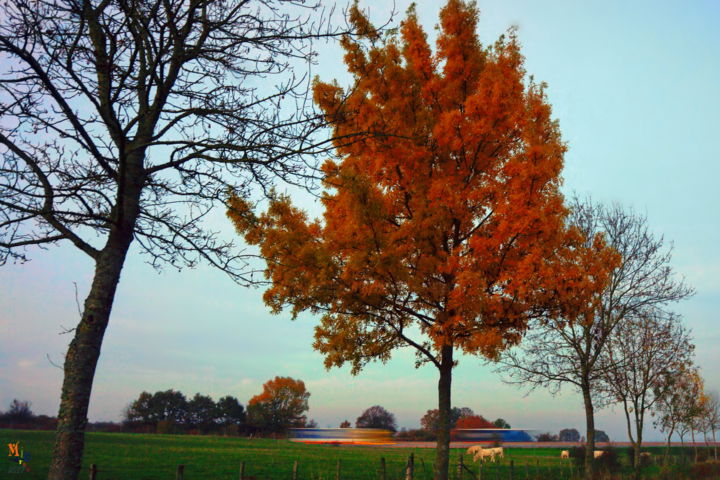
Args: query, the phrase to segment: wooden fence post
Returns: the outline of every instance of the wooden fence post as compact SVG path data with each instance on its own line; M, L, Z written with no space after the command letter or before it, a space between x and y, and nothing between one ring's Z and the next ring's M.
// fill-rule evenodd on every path
M336 469L336 473L335 480L340 480L340 460L337 460Z
M514 480L514 460L511 460L510 463L510 480Z
M459 457L457 469L457 478L458 480L462 480L463 472L463 454L461 453Z
M292 476L292 480L297 480L298 464L298 460L295 460L293 465Z
M245 480L245 461L241 461L239 475L239 480Z
M185 465L181 464L177 466L176 475L176 480L184 480L184 466Z
M96 480L97 471L97 467L96 464L92 464L90 465L89 474L89 480Z
M414 472L414 453L411 453L408 460L406 471L406 480L413 480Z
M381 457L380 461L381 467L380 465L381 473L381 480L386 480L386 467L385 458L383 457Z

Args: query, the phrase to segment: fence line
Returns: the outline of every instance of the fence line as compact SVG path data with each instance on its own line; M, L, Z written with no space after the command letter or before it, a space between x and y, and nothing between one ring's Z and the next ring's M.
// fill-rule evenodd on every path
M516 463L515 459L504 460L496 464L486 465L480 462L476 470L466 463L462 452L458 457L453 480L523 480L561 479L574 480L582 478L582 468L569 462L566 469L564 465L540 465L540 460L535 458L534 473L531 461ZM430 472L426 467L424 459L420 458L422 469L415 469L415 454L411 452L401 469L396 463L392 474L389 474L385 456L379 458L379 469L375 471L375 478L381 480L430 480L434 472L434 465ZM308 470L301 470L300 461L296 459L292 464L291 474L280 478L296 480L338 480L354 480L356 475L352 468L343 475L342 460L336 460L334 472L330 470L326 476L314 475ZM100 468L95 464L90 464L88 471L88 480L108 480L116 477L117 470ZM247 475L249 464L245 461L240 461L238 466L239 480L258 480L266 478L267 472ZM177 464L175 471L175 480L185 480L187 464ZM676 458L672 455L670 459L673 464L689 465L687 457ZM608 478L629 479L634 475L627 473L616 474ZM206 478L201 474L192 472L188 480ZM372 476L366 472L363 478L368 478ZM652 459L656 462L660 459Z

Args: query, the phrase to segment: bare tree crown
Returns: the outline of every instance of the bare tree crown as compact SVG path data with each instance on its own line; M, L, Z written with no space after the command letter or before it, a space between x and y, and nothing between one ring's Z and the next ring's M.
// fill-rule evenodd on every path
M4 3L0 25L0 53L4 65L0 74L0 262L26 259L25 247L67 240L95 259L102 248L96 238L107 236L112 227L129 228L152 264L193 265L201 258L242 280L242 263L229 242L220 241L216 233L201 224L215 201L224 201L231 185L242 193L251 184L264 188L277 178L302 183L311 154L324 151L330 145L313 139L323 122L306 101L307 75L294 76L293 63L310 61L314 55L312 40L341 34L314 14L319 5L306 5L304 1L250 0L22 0Z

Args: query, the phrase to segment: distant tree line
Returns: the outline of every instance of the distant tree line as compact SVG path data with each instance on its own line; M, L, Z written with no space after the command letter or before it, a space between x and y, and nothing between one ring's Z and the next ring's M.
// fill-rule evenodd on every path
M248 434L281 433L292 427L315 426L314 421L308 421L305 415L308 409L308 399L310 395L306 390L303 382L289 377L276 377L263 384L263 392L251 398L246 409L235 396L227 395L221 398L216 402L209 396L198 393L188 400L183 393L171 389L154 393L142 392L138 398L129 405L124 414L123 426L131 431L165 433L179 433L183 432L199 434L218 433L229 435Z
M35 415L31 409L31 403L28 401L21 401L15 398L11 403L7 411L4 412L0 411L0 428L24 429L33 430L54 430L58 421L53 417L49 417L45 415Z
M245 409L238 399L229 395L222 397L216 402L209 396L197 393L190 399L186 398L184 394L178 391L170 389L165 391L158 391L153 394L144 391L127 408L124 413L123 424L127 430L143 432L172 433L186 432L195 433L232 433L237 434L246 422L246 413Z
M475 414L473 410L467 407L452 407L450 413L450 418L451 438L455 438L456 433L458 429L499 428L511 428L511 425L503 419L499 418L492 422L481 415ZM439 422L439 409L431 409L426 411L425 415L420 419L421 429L402 429L395 434L396 438L401 440L424 441L433 441L437 439L437 434Z
M585 443L585 437L581 437L579 432L575 428L562 429L558 434L553 434L549 432L540 433L535 439L539 442L572 442ZM594 433L596 442L610 442L609 436L603 430L595 430Z

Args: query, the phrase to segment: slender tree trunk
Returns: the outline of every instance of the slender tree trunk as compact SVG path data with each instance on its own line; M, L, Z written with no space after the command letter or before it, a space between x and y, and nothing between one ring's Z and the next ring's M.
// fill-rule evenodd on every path
M64 364L64 376L53 455L48 474L48 480L77 480L81 468L84 448L84 433L87 422L87 415L95 372L105 331L108 324L117 286L128 250L133 238L133 232L139 212L139 202L143 181L140 171L136 168L133 172L123 172L125 180L119 189L117 205L112 214L113 224L108 235L107 243L96 258L95 272L89 293L85 301L82 316L66 354Z
M714 458L717 462L718 459L717 450L717 448L716 431L714 427L712 430L713 445L714 451Z
M441 350L440 375L438 386L439 410L439 425L437 439L435 475L435 480L448 480L449 468L450 423L451 403L451 380L453 364L453 347L450 345L444 345Z
M589 382L585 382L582 387L582 391L584 403L586 419L586 435L587 441L586 443L584 464L587 479L593 479L593 468L595 444L594 411L594 407L592 401Z
M640 457L642 442L644 423L644 413L642 410L638 415L637 408L635 413L636 423L636 432L637 440L634 445L635 472L635 476L636 480L640 480L641 470L641 457Z
M695 439L694 429L692 427L690 430L692 442L693 442L694 458L694 462L697 463L698 459L698 451Z
M671 444L671 438L674 432L675 428L673 424L671 427L668 435L666 448L665 455L665 464L667 465L669 461L670 452Z
M626 400L623 400L623 409L626 419L626 424L628 436L634 454L636 454L636 447L637 443L632 432L632 423ZM633 467L637 466L637 457L633 457Z

